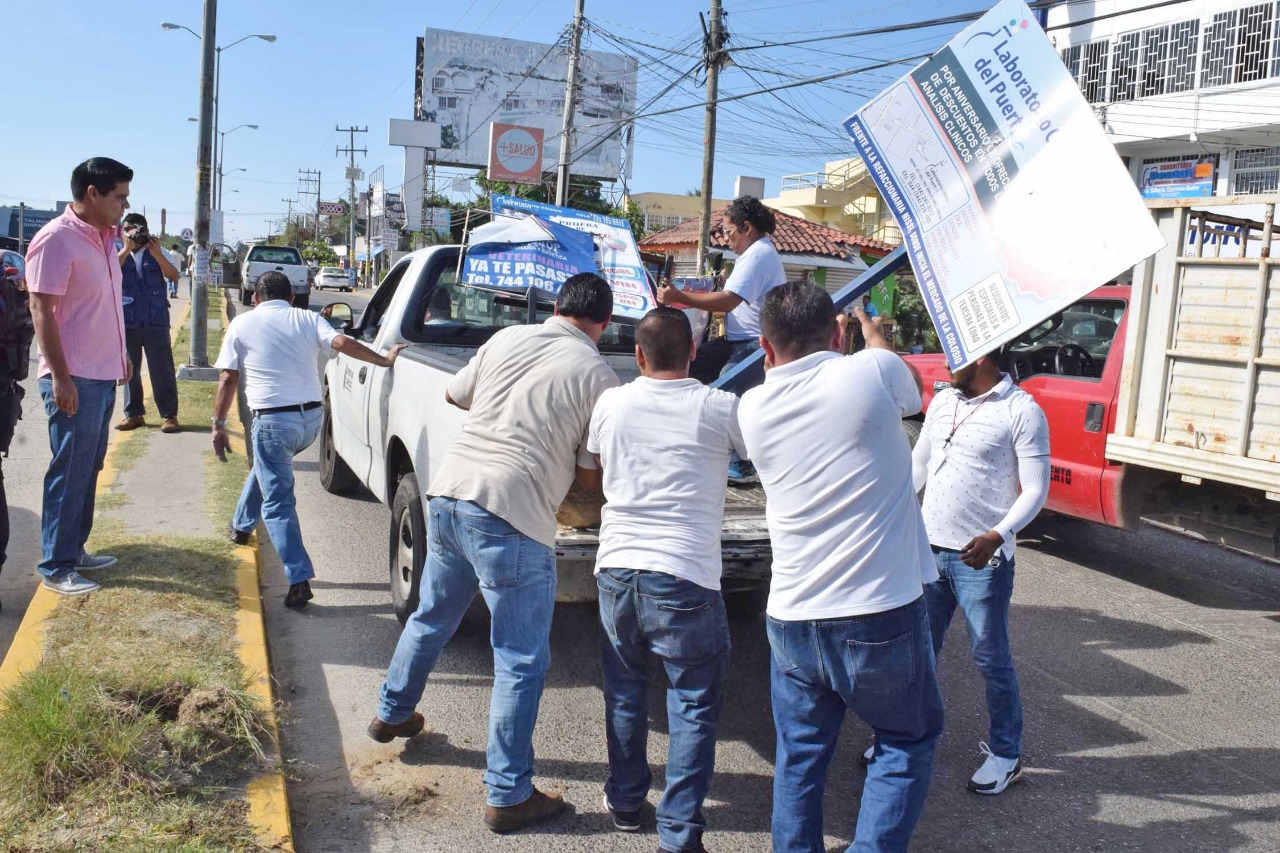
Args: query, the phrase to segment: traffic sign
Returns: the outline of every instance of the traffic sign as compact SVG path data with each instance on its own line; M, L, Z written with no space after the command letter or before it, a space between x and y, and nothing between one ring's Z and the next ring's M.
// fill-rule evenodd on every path
M318 211L319 215L333 216L338 215L343 215L345 212L345 206L340 202L322 202L319 202Z
M183 228L180 232L179 236L182 240L190 242L194 237L194 233L192 229L188 228Z

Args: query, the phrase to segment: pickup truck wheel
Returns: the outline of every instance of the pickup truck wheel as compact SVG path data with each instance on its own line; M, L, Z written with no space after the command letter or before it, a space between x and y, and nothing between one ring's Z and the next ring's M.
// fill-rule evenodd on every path
M920 436L922 428L922 422L915 420L903 420L902 423L908 438L910 448L914 448Z
M319 471L322 488L328 493L340 495L350 493L359 485L359 481L353 472L338 453L333 438L333 430L331 406L327 395L324 402L322 425L320 435L320 454Z
M252 288L246 287L241 287L241 301L244 306L252 306L253 291Z
M389 582L394 612L399 622L403 625L418 607L419 592L427 546L427 531L422 502L415 475L411 471L401 478L392 506L390 533L389 564Z

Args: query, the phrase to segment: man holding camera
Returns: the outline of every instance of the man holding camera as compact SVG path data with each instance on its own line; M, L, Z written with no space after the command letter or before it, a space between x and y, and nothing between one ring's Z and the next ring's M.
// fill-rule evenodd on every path
M117 254L123 277L122 298L127 350L133 373L126 387L124 398L125 417L116 425L116 430L132 430L145 425L141 372L144 351L150 372L153 395L162 421L161 432L174 434L180 428L177 419L178 397L170 333L168 281L176 281L179 275L155 236L150 235L145 216L131 212L123 220L123 243Z

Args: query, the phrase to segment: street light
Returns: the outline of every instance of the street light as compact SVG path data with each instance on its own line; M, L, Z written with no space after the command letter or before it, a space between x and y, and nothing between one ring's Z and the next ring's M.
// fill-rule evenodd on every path
M216 48L214 99L214 133L222 135L218 129L219 125L220 103L220 73L221 53L226 50L244 41L256 38L272 44L277 40L277 36L273 34L249 34L226 45ZM174 23L165 22L160 25L164 30L184 30L201 40L200 35L186 26ZM216 145L213 154L213 162L215 174L219 169L222 155L220 146ZM214 207L216 208L221 198L215 198ZM220 196L220 187L215 195Z
M215 200L214 205L215 209L220 209L222 194L222 187L223 163L225 151L225 136L245 127L254 130L258 130L258 125L254 124L241 124L225 132L217 131L219 138L219 155L217 159L217 169L218 181L215 194Z

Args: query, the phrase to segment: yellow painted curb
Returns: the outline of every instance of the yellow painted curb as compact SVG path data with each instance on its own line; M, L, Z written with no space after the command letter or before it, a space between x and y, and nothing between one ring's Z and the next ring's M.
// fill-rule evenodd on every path
M271 741L281 753L270 672L269 656L260 587L261 559L258 537L255 532L248 545L236 547L236 581L239 604L237 618L238 655L249 679L249 692L261 701L267 710L265 724ZM272 849L290 851L294 849L286 784L282 769L278 767L254 778L247 787L248 820L263 845ZM247 456L248 434L243 420L237 417L238 430L228 429L231 452ZM227 309L230 303L224 294L223 321L229 324Z

